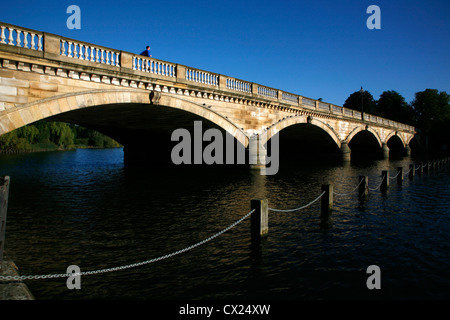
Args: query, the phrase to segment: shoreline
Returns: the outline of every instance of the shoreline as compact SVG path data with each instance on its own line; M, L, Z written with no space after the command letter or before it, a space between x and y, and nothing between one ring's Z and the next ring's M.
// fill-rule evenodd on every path
M106 148L101 147L85 146L74 146L76 147L68 148L58 148L50 149L52 148L46 149L25 150L0 150L0 156L5 155L16 155L33 153L46 152L72 151L80 149L108 149L119 148L123 148L122 146L118 147Z

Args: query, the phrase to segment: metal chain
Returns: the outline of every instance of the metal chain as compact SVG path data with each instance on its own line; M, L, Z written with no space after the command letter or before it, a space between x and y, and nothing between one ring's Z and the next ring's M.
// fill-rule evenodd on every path
M397 177L400 173L400 172L399 170L396 175L392 177L390 177L388 178L393 179L397 178Z
M383 183L383 182L386 177L387 176L383 176L383 178L379 186L375 188L366 187L370 190L373 191L374 191L380 188Z
M336 195L341 196L351 195L350 194L357 190L364 180L365 179L361 179L361 180L357 186L351 191L347 193L342 193L332 192Z
M305 208L311 205L321 198L326 192L327 191L323 191L321 195L316 198L316 199L309 203L301 207L293 209L289 209L285 210L279 209L268 208L269 210L277 212L291 212L300 210Z
M243 217L236 221L226 228L208 238L194 244L185 248L171 253L166 255L140 262L121 266L102 269L98 270L81 272L77 273L56 274L40 275L16 276L0 276L0 281L10 281L31 280L42 279L57 278L61 278L80 275L90 275L110 272L128 269L148 264L166 259L188 251L208 242L228 231L235 226L240 223L251 215L256 209L253 209Z

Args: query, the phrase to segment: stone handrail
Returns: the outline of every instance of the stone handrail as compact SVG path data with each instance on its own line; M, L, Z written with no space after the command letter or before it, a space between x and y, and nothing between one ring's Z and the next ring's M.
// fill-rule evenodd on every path
M202 87L213 90L234 93L247 99L259 99L271 103L276 102L293 108L312 110L316 112L334 115L387 126L414 132L414 127L376 116L352 110L317 100L250 82L207 71L136 54L109 48L48 33L33 30L0 22L0 50L65 62L79 64L85 66L114 70L143 77L167 80Z

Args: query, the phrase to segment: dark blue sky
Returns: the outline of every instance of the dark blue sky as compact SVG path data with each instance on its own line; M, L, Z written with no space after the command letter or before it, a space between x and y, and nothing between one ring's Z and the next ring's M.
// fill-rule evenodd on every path
M142 51L147 43L151 45L153 57L250 81L339 105L343 104L348 96L362 87L372 93L376 100L384 90L397 90L409 103L414 97L414 93L429 88L450 92L450 1L418 1L414 0L388 1L373 0L325 1L305 1L289 0L267 1L204 0L112 1L95 0L49 1L16 1L2 1L0 16L0 21L56 34L121 50L138 53ZM78 5L81 10L81 30L69 30L65 24L69 16L65 11L70 4ZM365 26L370 14L366 13L367 6L374 4L381 8L381 30L370 30Z

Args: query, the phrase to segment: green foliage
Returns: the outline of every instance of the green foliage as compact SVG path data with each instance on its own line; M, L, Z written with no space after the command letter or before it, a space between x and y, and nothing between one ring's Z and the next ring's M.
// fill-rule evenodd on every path
M70 124L58 122L52 122L40 121L31 125L25 126L15 130L7 134L0 136L0 150L8 152L15 151L24 151L44 149L68 149L78 147L87 147L104 148L121 147L118 143L112 139L96 131Z
M402 123L413 125L415 122L415 113L413 108L406 102L404 97L397 92L392 90L388 91L384 91L377 102L377 111L381 117L392 120Z
M417 115L417 126L420 128L423 142L429 151L439 151L445 146L450 149L450 114L449 95L444 91L440 92L435 89L428 89L416 93L415 98L411 103Z
M376 106L376 102L374 98L370 92L364 90L364 92L358 91L351 94L344 103L343 107L346 108L358 111L364 111L364 113L368 113L374 115L378 115Z

